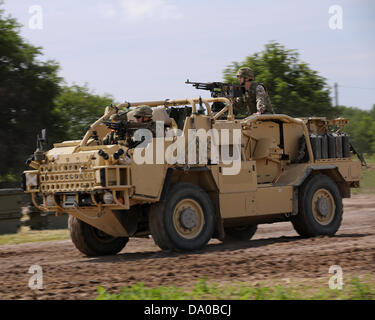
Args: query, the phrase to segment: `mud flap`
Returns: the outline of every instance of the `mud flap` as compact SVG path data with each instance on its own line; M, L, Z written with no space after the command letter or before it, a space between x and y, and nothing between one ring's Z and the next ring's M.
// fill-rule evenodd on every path
M74 216L88 224L106 233L115 237L128 237L129 235L127 231L116 216L111 210L107 208L103 208L101 211L96 208L69 208L66 212Z

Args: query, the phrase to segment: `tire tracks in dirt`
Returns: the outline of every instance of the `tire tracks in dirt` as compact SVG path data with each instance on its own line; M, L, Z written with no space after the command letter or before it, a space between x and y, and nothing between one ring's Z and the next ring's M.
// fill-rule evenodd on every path
M74 246L70 240L20 244L0 246L0 282L4 285L0 286L0 299L92 299L96 297L98 284L113 292L118 292L124 286L128 286L141 282L148 286L192 286L201 278L220 283L235 281L249 282L263 280L290 278L320 279L328 276L328 270L331 265L340 265L343 269L344 274L373 274L375 267L375 196L365 196L361 195L348 199L344 199L344 217L342 226L334 237L300 238L288 222L269 225L261 225L252 240L233 243L222 243L217 240L211 240L207 247L196 252L180 253L161 251L154 243L152 239L132 239L119 255L90 258L83 256ZM32 264L37 264L43 267L43 290L29 290L28 281L32 275L27 272Z

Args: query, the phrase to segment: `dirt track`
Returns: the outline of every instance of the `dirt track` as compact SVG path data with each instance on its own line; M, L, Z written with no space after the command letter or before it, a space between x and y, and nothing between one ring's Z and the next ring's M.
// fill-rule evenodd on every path
M79 253L70 240L0 246L0 299L93 299L97 294L97 286L101 285L112 292L118 292L122 286L128 286L142 281L148 286L170 285L183 286L190 286L203 277L216 282L243 281L292 278L319 279L329 277L328 270L331 265L340 265L345 275L373 274L375 269L375 196L362 196L344 200L344 217L342 226L335 237L321 237L306 239L299 238L290 223L282 223L260 226L253 240L231 244L225 244L213 239L206 248L198 252L186 254L163 252L155 245L152 239L131 239L122 252L115 256L88 258ZM30 265L40 265L43 269L43 290L30 290L28 284L31 276L28 272Z

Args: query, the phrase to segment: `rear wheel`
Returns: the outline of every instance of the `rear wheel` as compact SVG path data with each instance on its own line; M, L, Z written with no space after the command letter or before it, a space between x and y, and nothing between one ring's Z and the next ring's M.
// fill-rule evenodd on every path
M109 255L116 254L122 250L125 246L128 241L128 237L114 237L84 222L73 216L69 216L68 224L72 241L78 250L88 256L92 256Z
M184 250L194 250L202 248L211 238L213 234L215 223L215 217L212 203L208 195L204 190L197 186L189 183L178 183L170 188L165 201L153 206L150 212L149 222L150 230L155 242L161 249Z
M321 235L334 235L340 227L343 213L343 207L341 194L337 185L332 179L325 175L320 174L315 176L314 176L305 183L300 191L299 204L299 211L297 215L292 218L292 222L295 229L301 236L307 237Z

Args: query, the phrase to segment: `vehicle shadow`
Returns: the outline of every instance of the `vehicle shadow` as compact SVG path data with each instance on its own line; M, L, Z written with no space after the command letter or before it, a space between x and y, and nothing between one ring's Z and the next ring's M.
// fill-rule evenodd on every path
M302 241L308 239L298 236L283 236L279 237L260 239L240 241L233 241L222 243L223 242L215 243L210 243L200 250L179 252L166 250L164 251L160 250L154 251L132 252L122 252L116 255L102 256L87 258L81 262L96 263L108 263L154 259L161 259L177 257L178 258L187 258L192 255L228 251L233 251L245 249L262 247L278 243L284 243ZM319 238L360 238L371 234L365 233L353 233L351 234L341 234L333 236L321 236L313 238L315 241L319 241Z

